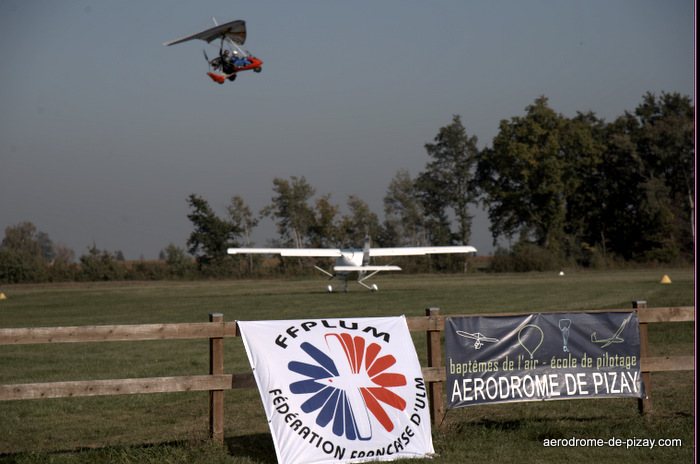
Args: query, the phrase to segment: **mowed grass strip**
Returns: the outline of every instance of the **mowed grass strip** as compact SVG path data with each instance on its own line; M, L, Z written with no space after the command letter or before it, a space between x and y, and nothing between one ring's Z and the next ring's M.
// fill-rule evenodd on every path
M0 301L0 327L16 327L205 322L210 312L223 312L225 320L301 319L330 317L423 316L427 307L438 307L444 315L630 308L632 300L646 300L649 307L694 305L694 272L690 268L619 271L515 274L417 275L387 275L374 279L381 291L374 293L354 285L349 293L326 293L324 279L250 281L71 284L2 287L7 299ZM0 402L0 462L186 462L275 463L274 450L257 390L229 390L225 394L225 447L218 447L208 441L208 393L199 392ZM654 413L640 417L634 400L615 399L558 401L470 407L448 411L442 428L434 428L434 443L439 456L428 462L583 462L604 459L609 462L676 460L690 463L694 452L694 372L652 373ZM201 340L158 341L0 346L0 384L203 374L208 373L208 340ZM694 351L694 323L665 323L650 325L651 356L687 355ZM550 438L681 439L682 446L631 447L547 447L542 444ZM240 339L226 339L224 344L226 373L251 372ZM425 334L412 333L420 359L425 363ZM664 274L669 276L673 284L659 284Z

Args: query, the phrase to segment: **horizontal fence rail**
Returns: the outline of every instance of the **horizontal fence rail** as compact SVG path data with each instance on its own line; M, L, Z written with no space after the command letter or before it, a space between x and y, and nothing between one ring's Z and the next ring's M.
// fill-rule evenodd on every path
M240 333L236 322L211 322L207 323L147 324L135 325L112 325L60 327L8 328L0 329L0 345L86 342L135 341L238 337ZM694 307L666 307L662 308L637 308L639 324L659 322L681 322L694 321ZM436 317L406 316L409 331L444 331L446 316L440 315ZM462 315L452 315L448 317L495 316L514 316L532 313L496 313L498 314ZM580 312L626 312L630 309L612 309L610 310L586 311Z
M210 434L213 439L223 442L223 391L238 388L257 388L253 374L223 374L223 338L241 336L236 322L223 322L223 314L212 313L208 323L151 324L55 327L15 328L0 329L0 345L16 345L61 343L201 339L209 338L210 342L210 371L208 375L32 383L0 385L0 401L90 396L199 391L210 391ZM439 308L428 308L425 316L405 317L410 331L426 332L427 339L428 366L422 368L423 377L428 385L431 416L434 423L440 424L444 416L443 383L446 379L446 369L442 361L441 336L445 329L445 316L439 314ZM648 323L695 321L695 307L680 307L646 308L645 302L633 302L640 323L641 359L641 368L647 392L650 398L650 372L666 371L695 370L695 356L649 357L647 327ZM651 408L651 398L639 401L640 412L648 412ZM512 316L518 313L503 314L467 315L450 317ZM629 311L629 309L578 312L594 312Z
M18 328L0 329L0 345L29 344L87 342L162 340L235 337L240 336L236 322L210 322L208 323L149 324L137 325L114 325L92 326Z
M198 376L188 376L102 380L77 381L0 385L0 399L5 400L51 398L110 395L196 391L223 390L232 388L232 375L200 375Z

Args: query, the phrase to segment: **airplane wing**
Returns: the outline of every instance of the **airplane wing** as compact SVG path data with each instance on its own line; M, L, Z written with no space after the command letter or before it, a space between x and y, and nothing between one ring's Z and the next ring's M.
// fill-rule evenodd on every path
M288 257L340 257L342 254L340 249L329 249L289 248L229 248L227 251L228 254L254 254L277 255Z
M240 45L244 45L246 38L246 30L245 21L241 20L236 20L225 24L216 26L201 32L173 41L164 43L163 46L168 46L184 42L195 39L200 39L209 43L223 36L226 40Z
M370 248L370 256L374 257L385 256L411 256L433 254L469 253L477 251L473 246L437 246L435 247L408 247L386 248Z
M339 265L333 267L334 271L346 272L361 271L399 271L402 269L398 266L389 265L383 266L379 266L375 265L369 266L355 266Z
M228 254L255 254L278 255L288 257L341 257L343 251L347 252L352 251L362 253L361 249L345 250L334 248L228 248ZM437 247L408 247L386 248L370 248L369 251L371 257L392 256L409 256L433 254L468 253L477 251L473 246L439 246Z

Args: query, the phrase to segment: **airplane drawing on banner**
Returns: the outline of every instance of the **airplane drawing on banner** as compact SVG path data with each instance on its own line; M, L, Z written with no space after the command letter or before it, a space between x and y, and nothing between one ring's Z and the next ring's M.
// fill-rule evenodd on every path
M479 333L472 334L465 331L457 330L456 333L461 336L467 338L475 340L474 348L478 350L485 344L482 342L498 342L499 340L495 338L491 337L487 337L483 334Z
M631 318L631 314L630 317L624 320L621 324L617 330L611 337L604 339L598 339L596 331L591 334L591 342L596 343L603 343L602 348L606 347L613 343L623 343L624 339L620 335Z
M371 248L370 243L370 237L365 237L364 249L354 248L345 249L339 248L231 248L227 250L228 254L250 254L279 255L283 257L330 258L336 258L336 262L331 272L315 265L313 267L333 279L339 279L342 283L335 287L329 284L326 291L331 292L336 288L344 283L344 291L348 292L348 282L355 279L358 284L372 291L378 291L376 284L369 285L364 282L381 271L400 271L401 267L394 265L370 265L370 257L386 257L419 256L434 254L443 254L472 253L478 251L472 246L403 247L387 248Z

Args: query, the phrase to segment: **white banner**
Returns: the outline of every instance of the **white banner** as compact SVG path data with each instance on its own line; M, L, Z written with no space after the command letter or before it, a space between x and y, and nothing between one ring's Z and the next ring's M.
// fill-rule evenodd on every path
M426 388L419 363L405 319L401 317L238 322L270 426L278 460L281 464L358 462L429 456L434 453L432 440Z

